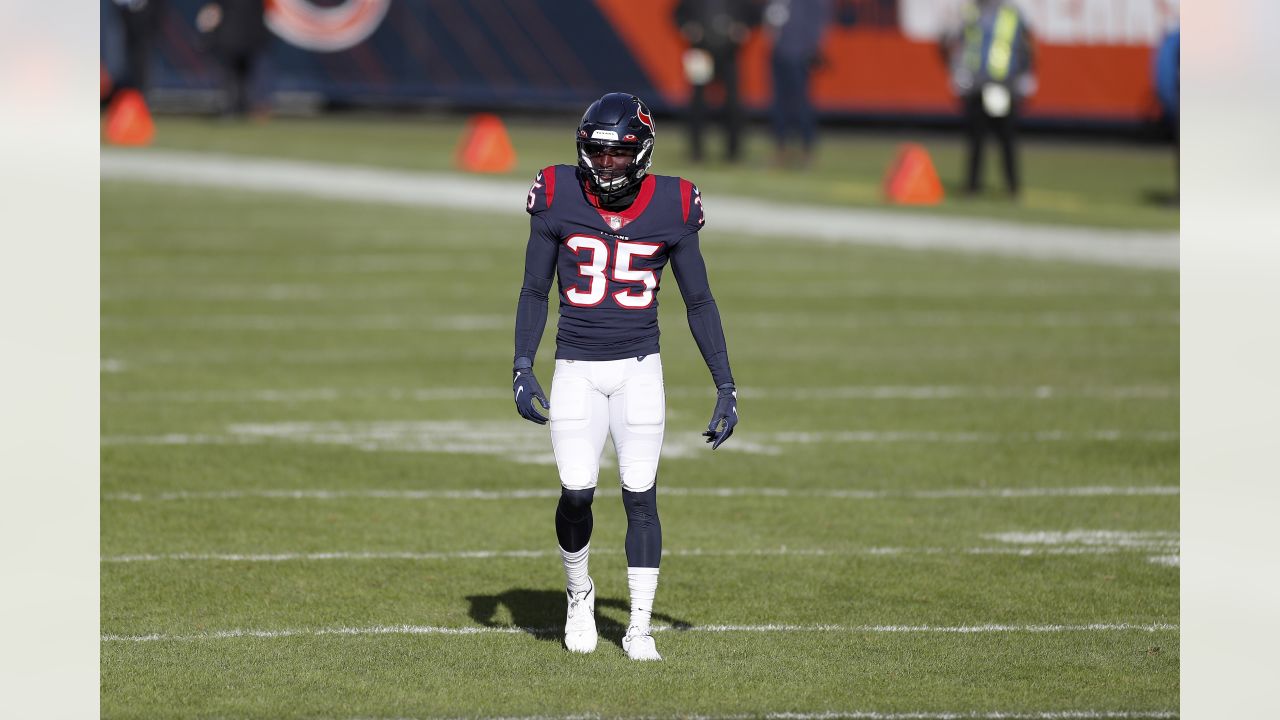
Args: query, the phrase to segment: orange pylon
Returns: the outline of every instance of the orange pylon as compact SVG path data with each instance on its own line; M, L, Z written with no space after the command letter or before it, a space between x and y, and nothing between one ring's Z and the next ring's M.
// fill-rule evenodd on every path
M118 92L108 107L106 115L106 138L111 144L140 146L149 144L153 139L155 130L153 121L142 94L134 89L123 89Z
M889 168L884 180L883 189L886 200L891 203L899 204L932 205L940 203L944 197L944 192L933 163L927 150L921 145L914 143L905 143L900 148L897 156Z
M457 168L470 172L487 173L503 173L513 169L516 162L516 156L504 124L498 116L484 112L470 118L458 145L455 160Z

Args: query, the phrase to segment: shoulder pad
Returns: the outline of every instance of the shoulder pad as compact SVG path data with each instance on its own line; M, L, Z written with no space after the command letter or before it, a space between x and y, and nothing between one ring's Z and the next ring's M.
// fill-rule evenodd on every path
M556 172L557 166L548 166L538 173L528 192L526 209L529 214L535 215L550 208L554 199Z
M684 178L680 178L679 182L682 216L687 231L698 231L703 227L705 220L700 192L696 185Z

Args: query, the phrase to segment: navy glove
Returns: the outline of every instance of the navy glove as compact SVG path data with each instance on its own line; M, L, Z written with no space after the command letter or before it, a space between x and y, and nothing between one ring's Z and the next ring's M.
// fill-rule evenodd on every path
M517 410L522 417L538 424L546 424L549 420L538 411L532 403L535 398L540 402L544 410L549 410L549 403L532 370L532 363L529 358L520 357L516 361L513 371L514 375L513 384L514 399Z
M718 395L716 405L707 431L702 434L707 438L706 442L712 443L712 450L717 448L730 437L738 421L738 416L736 408L736 389L733 383L724 383L718 387Z

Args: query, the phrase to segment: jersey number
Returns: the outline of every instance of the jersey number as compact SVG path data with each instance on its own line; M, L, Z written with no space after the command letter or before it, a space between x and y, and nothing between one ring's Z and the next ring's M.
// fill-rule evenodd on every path
M613 300L621 307L631 309L644 309L652 304L653 292L657 285L657 279L653 270L631 268L632 258L636 256L650 257L656 254L660 248L660 244L617 241L615 245L615 254L612 273L613 281L642 284L644 289L636 294L629 288L612 293ZM567 239L566 245L576 253L585 250L590 253L588 261L579 265L579 275L590 280L586 290L572 287L565 291L565 298L571 304L577 306L595 306L603 301L607 292L608 280L606 273L609 263L609 247L601 238L583 235L574 235Z

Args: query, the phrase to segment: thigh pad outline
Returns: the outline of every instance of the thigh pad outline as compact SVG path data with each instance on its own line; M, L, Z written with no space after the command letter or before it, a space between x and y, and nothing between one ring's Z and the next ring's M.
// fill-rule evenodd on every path
M589 395L594 391L586 378L571 376L561 376L553 379L553 386L551 391L549 416L552 423L576 423L585 422L589 416Z
M655 427L660 430L665 422L665 403L663 382L660 376L654 375L634 377L628 381L625 396L625 416L626 424L633 428L648 430Z

